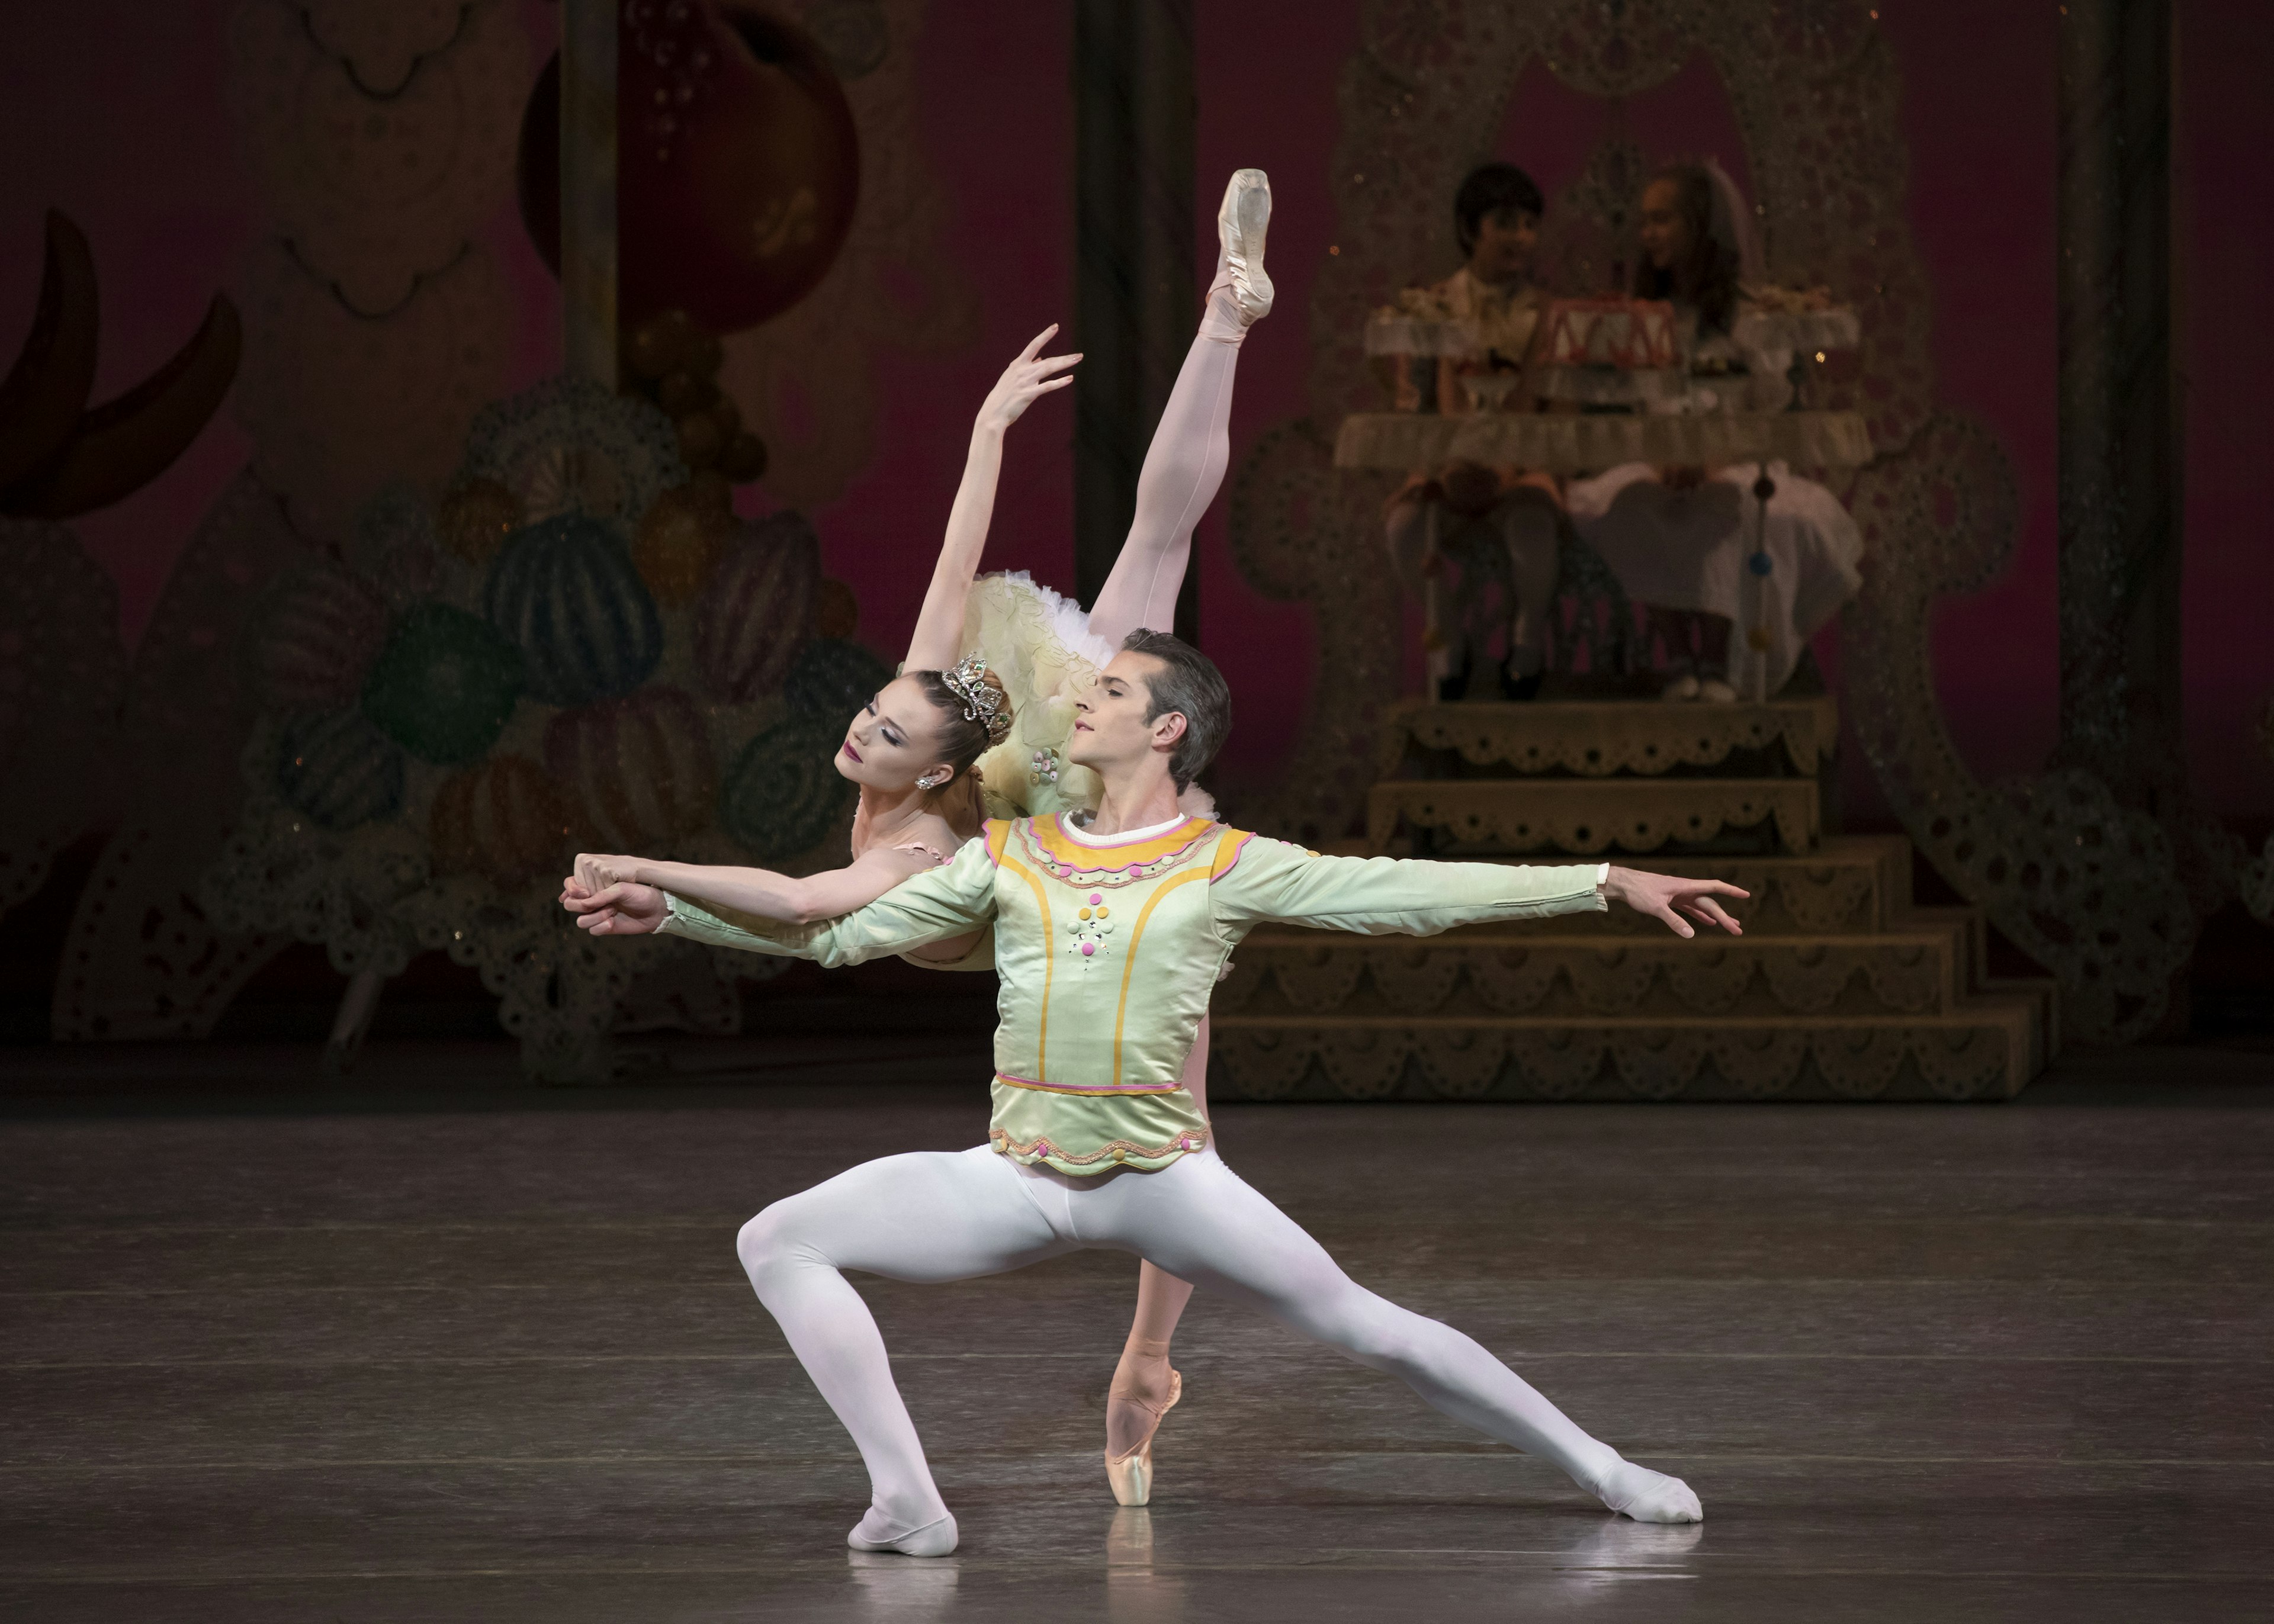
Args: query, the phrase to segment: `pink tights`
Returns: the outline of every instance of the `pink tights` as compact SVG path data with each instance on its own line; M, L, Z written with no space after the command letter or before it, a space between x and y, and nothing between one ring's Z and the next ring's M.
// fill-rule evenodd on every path
M1222 263L1200 329L1184 361L1141 471L1133 523L1111 575L1090 613L1090 630L1117 647L1135 628L1171 629L1194 529L1219 491L1230 461L1228 424L1242 327ZM1123 1454L1148 1433L1170 1393L1169 1347L1193 1287L1148 1261L1141 1263L1137 1310L1108 1397L1108 1447ZM1209 1031L1203 1019L1182 1079L1203 1115Z

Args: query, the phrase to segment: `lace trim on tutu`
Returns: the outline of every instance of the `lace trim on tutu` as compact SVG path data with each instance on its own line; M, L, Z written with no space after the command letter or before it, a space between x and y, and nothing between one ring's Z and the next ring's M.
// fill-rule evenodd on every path
M1027 598L1032 601L1025 614L1037 620L1063 647L1100 670L1118 651L1113 645L1090 630L1090 614L1074 601L1035 581L1028 571L1015 571L987 575L974 589L975 604L983 592L1006 598ZM967 613L967 632L971 631L973 614Z
M1074 701L1096 683L1099 671L1118 650L1090 630L1088 613L1022 571L986 575L975 583L968 602L962 650L983 658L1002 684L1012 705L1013 726L1008 738L980 758L980 777L990 817L1038 816L1096 808L1103 789L1094 771L1066 761L1063 751L1074 722ZM1214 801L1195 786L1179 798L1180 809L1191 816L1216 818Z

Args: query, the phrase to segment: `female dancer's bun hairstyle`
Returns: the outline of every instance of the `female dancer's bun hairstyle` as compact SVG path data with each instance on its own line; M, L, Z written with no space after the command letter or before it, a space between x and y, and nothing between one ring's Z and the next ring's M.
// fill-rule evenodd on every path
M1007 693L995 674L983 666L970 673L961 666L953 673L921 669L908 673L941 713L938 737L941 760L959 776L968 771L988 749L1009 735L1013 717ZM956 688L975 687L994 696L994 706L965 698Z

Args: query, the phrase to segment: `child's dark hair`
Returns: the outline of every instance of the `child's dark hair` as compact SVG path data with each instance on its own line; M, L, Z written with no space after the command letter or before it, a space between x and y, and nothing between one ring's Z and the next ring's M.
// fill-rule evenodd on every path
M1537 220L1544 212L1544 199L1538 185L1525 171L1511 164L1498 162L1483 164L1469 173L1457 190L1454 203L1457 243L1464 256L1473 251L1484 220L1507 209L1532 214Z
M940 758L956 775L968 771L988 749L1008 735L1013 713L1001 682L991 671L983 673L979 680L998 695L1005 695L993 731L986 720L967 718L968 704L947 686L947 673L935 669L907 672L940 713L938 736Z

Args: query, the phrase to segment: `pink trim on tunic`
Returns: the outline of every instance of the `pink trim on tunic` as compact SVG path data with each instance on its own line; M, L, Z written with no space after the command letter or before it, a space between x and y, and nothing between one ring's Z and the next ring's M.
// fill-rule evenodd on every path
M1174 1092L1186 1086L1181 1079L1170 1083L1139 1083L1111 1085L1071 1085L1022 1079L998 1072L995 1080L1017 1087L1070 1094L1097 1095Z

